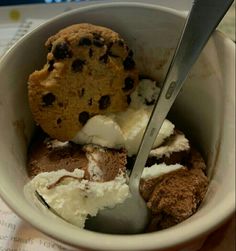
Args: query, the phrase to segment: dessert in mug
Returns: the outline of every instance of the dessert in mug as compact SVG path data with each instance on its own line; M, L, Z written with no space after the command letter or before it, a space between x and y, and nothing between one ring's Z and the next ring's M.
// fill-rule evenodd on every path
M28 87L29 104L35 121L38 126L28 152L28 173L32 179L25 187L25 193L34 203L38 203L38 197L59 216L69 222L81 228L85 228L88 217L96 216L99 211L116 205L125 201L130 195L128 184L129 176L144 132L160 89L158 82L147 78L141 78L133 57L133 53L124 40L118 33L107 28L90 24L75 24L60 31L45 42L48 50L47 61L41 70L37 70L29 76ZM185 136L173 123L166 119L163 124L150 153L140 183L140 192L151 212L151 218L146 231L154 231L166 228L181 222L194 214L202 201L208 188L208 179L205 174L206 166L201 155Z

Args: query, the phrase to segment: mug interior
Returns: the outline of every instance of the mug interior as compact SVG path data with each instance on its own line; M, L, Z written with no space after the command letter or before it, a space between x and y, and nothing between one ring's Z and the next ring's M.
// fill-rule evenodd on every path
M0 61L0 129L2 133L0 144L0 194L9 206L21 217L46 234L66 244L78 247L100 250L136 250L153 249L158 250L176 245L211 231L234 211L234 96L234 83L233 74L235 65L233 44L216 32L211 38L191 72L169 115L170 119L191 139L202 152L207 163L210 180L209 190L197 213L185 221L173 227L159 232L129 236L107 235L80 229L73 226L52 215L47 211L43 213L26 199L23 190L24 186L29 180L26 169L27 149L34 130L34 125L29 108L27 96L27 81L29 74L36 69L40 69L45 62L47 50L43 46L48 37L62 28L75 23L86 22L109 27L120 33L134 52L136 62L141 74L156 80L161 83L164 77L180 35L185 19L180 13L170 9L146 4L124 3L114 3L112 4L99 4L81 8L64 14L49 21L21 39Z

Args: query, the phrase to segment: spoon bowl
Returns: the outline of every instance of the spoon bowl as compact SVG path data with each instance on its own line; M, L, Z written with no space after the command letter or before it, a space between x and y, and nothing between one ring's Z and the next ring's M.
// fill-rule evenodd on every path
M144 200L143 200L141 196L137 195L131 194L131 196L125 200L125 202L121 204L117 204L114 208L110 209L108 208L100 211L97 216L89 218L86 222L85 228L93 231L105 233L116 234L137 234L144 231L148 223L149 217L149 211Z

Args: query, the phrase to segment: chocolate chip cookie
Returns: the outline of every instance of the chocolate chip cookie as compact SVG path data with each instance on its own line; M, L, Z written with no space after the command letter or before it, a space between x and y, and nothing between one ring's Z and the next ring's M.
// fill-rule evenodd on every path
M138 83L138 74L133 57L133 54L119 34L107 28L85 23L70 26L62 30L47 40L46 45L48 50L47 61L42 70L33 72L29 77L28 86L29 102L35 120L42 128L47 133L52 137L62 141L70 140L74 138L77 132L81 129L88 119L97 114L102 114L110 112L117 112L125 110L128 106L130 101L130 95L134 90Z

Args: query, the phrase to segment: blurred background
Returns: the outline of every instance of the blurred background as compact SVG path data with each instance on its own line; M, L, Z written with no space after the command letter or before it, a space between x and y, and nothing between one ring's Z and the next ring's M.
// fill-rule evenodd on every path
M20 37L40 24L51 18L64 12L83 6L90 5L95 3L108 2L117 2L120 0L0 0L0 56L3 55L6 50L20 38ZM168 7L173 8L187 15L192 5L193 0L123 0L123 2L127 1L132 2L143 2L147 3L156 4ZM218 29L235 42L235 2L229 10L227 14L219 25ZM34 23L29 26L25 26L26 22L24 21L29 21Z
M117 0L106 0L102 1L98 0L0 0L0 24L13 23L17 23L21 22L27 18L33 18L48 19L65 11L76 8L78 6L91 4L95 2L114 2ZM233 5L228 12L226 16L219 26L220 31L221 30L233 40L235 41L235 1ZM138 0L132 1L133 2L146 2L154 4L158 4L177 9L181 11L187 11L191 8L192 2L191 0Z

